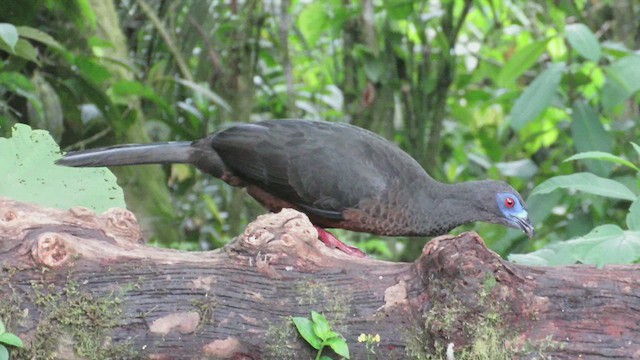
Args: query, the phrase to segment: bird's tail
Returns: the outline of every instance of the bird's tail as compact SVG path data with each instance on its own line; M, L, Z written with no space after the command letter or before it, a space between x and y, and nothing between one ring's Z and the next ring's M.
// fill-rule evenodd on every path
M55 164L74 167L91 167L114 166L142 164L183 163L194 163L194 152L198 150L191 146L192 142L167 142L163 143L136 144L107 147L74 152L70 152L61 159L57 160Z

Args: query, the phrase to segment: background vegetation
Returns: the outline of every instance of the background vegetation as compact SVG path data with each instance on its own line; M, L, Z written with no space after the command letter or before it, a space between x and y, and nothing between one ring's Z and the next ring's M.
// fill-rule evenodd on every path
M6 137L17 122L48 130L65 151L120 143L196 139L229 123L291 117L347 122L368 128L392 140L417 159L436 178L447 183L486 178L507 180L525 196L537 229L537 237L531 242L517 231L486 224L473 225L493 249L504 255L542 250L513 260L538 263L605 262L634 262L640 257L639 151L633 150L639 134L640 46L640 4L634 0L525 1L503 0L272 1L128 0L4 0L0 4L0 131ZM193 249L220 247L262 211L245 193L183 165L163 168L146 166L115 170L129 205L157 243ZM345 232L338 235L357 243L368 252L387 259L414 260L425 240L402 241ZM564 160L580 152L575 160Z

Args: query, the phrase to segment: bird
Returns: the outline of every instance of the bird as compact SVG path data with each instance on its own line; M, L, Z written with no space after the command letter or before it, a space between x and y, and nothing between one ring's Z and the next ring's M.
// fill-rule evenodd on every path
M499 224L521 230L531 238L535 234L524 200L518 192L505 182L494 180L479 180L449 184L437 181L428 174L418 162L392 142L368 130L345 123L296 119L274 119L251 123L239 123L213 133L199 140L189 141L121 145L71 152L55 162L60 165L75 167L95 167L152 164L187 163L235 187L244 187L250 195L272 213L285 208L292 208L305 213L318 231L318 238L328 246L353 256L367 256L361 250L343 243L325 229L336 228L387 236L431 236L442 235L461 225L479 221Z

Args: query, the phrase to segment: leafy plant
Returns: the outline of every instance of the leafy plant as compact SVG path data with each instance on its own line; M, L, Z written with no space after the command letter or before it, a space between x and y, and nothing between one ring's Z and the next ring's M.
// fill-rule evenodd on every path
M640 196L630 190L628 186L618 180L603 178L591 173L587 172L554 177L538 185L530 197L543 196L558 189L567 189L625 201L632 201L626 217L627 231L615 224L606 224L595 227L587 234L568 241L551 244L541 249L528 254L510 255L509 259L516 262L532 265L559 265L576 263L595 264L600 267L606 264L626 264L638 262L640 258ZM637 175L636 181L640 191L640 168L625 158L603 152L594 151L576 154L564 161L585 160L599 160L622 165L635 171ZM638 156L640 156L640 146L631 142Z
M19 337L12 333L6 332L5 326L2 320L0 318L0 360L9 360L9 354L7 346L12 346L20 348L25 347L22 341Z
M302 317L292 317L292 320L301 336L314 348L318 350L316 360L325 360L332 359L327 356L322 356L323 349L328 346L337 354L347 359L350 359L348 346L345 339L339 334L331 330L329 323L323 315L312 310L310 319Z

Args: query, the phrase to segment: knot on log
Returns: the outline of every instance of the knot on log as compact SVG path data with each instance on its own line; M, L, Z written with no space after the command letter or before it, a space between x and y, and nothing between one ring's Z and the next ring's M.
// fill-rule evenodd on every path
M300 251L304 253L312 249L317 249L318 243L318 233L305 214L292 209L284 209L277 213L258 216L257 219L249 224L241 236L237 238L238 245L250 251L273 253L279 252L292 253Z
M46 232L38 235L36 241L32 247L32 256L36 263L42 265L52 268L56 268L60 267L66 263L73 251L67 247L63 236L57 233Z

